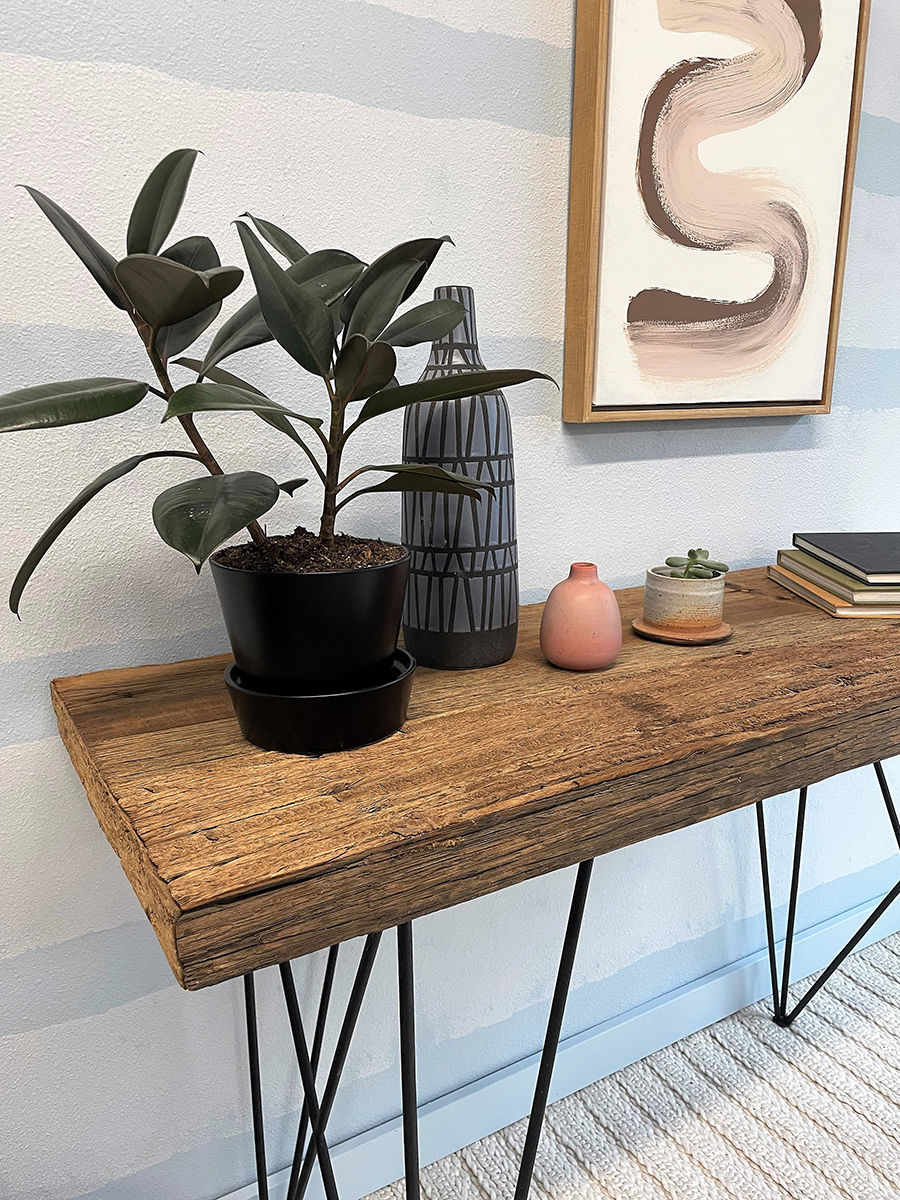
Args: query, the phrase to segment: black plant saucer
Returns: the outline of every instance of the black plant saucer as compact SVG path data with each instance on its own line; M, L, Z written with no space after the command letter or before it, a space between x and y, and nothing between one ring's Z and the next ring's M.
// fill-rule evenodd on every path
M234 662L225 670L225 679L242 734L251 743L265 749L315 756L342 750L349 750L379 741L400 729L405 722L417 660L405 650L398 648L381 681L364 687L342 692L287 694L268 692L246 685Z

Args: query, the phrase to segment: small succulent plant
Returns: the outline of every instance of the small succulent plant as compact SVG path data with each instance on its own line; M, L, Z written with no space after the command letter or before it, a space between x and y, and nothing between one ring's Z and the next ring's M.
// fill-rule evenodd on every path
M689 549L687 558L675 556L665 559L666 565L671 568L670 576L675 578L696 579L711 579L724 574L729 570L729 566L721 562L710 560L708 549Z

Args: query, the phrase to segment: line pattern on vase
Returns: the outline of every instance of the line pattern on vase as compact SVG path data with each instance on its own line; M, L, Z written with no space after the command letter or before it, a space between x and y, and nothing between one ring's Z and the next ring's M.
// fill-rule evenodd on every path
M412 555L404 621L408 646L417 634L453 635L433 665L472 666L504 661L513 651L518 614L518 573L511 422L503 392L495 391L464 400L416 404L407 409L404 420L403 461L435 464L492 483L495 495L484 493L480 500L442 493L406 493L403 502L403 542ZM434 343L422 379L433 379L484 369L477 342L472 289L450 285L435 289L435 298L457 299L466 309L465 318L454 331ZM477 651L474 643L492 631L505 633ZM474 635L470 644L463 649L459 635ZM416 651L424 665L429 665L422 653L421 643Z

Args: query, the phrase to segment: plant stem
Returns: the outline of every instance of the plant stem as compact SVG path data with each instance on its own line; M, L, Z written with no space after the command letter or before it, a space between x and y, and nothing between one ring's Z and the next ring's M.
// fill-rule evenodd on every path
M319 537L323 545L330 546L334 544L334 529L336 510L336 499L338 490L343 443L344 406L338 400L327 376L323 376L331 403L331 419L328 439L324 439L326 450L326 470L325 474L323 508L320 526Z
M178 415L178 420L190 439L199 459L211 475L221 475L225 473L197 429L191 414ZM151 330L149 337L145 344L149 358L162 388L163 398L168 400L175 390L168 375L165 363L159 354L157 344L159 330ZM267 538L259 523L254 520L246 527L254 543L260 545L266 544Z

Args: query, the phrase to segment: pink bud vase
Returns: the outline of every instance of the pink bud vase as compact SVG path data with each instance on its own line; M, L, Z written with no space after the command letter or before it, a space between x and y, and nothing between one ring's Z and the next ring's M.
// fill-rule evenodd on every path
M622 646L621 617L614 591L599 579L596 564L578 562L571 565L569 577L553 587L545 606L540 627L540 644L545 657L554 665L568 670L589 671L609 667L615 660Z

